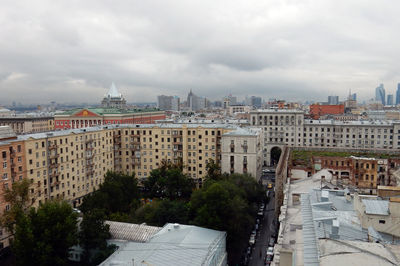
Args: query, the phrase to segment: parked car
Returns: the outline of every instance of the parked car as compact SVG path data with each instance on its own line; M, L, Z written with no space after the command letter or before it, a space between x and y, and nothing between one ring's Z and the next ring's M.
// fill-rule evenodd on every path
M260 217L263 217L264 214L263 211L260 211L256 214Z
M256 240L255 239L255 235L251 235L249 240L249 244L252 245L254 245Z
M267 187L268 189L272 189L273 187L272 183L268 183Z
M273 256L274 252L274 247L268 247L267 251L266 255L267 253L267 257L268 255Z
M275 243L275 239L272 237L270 237L268 246L271 247L273 247Z
M266 255L265 260L265 265L267 266L271 265L273 259L273 255Z

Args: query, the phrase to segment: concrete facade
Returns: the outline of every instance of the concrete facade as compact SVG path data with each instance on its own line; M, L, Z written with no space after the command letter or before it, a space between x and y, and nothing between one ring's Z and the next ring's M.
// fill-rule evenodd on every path
M15 116L7 117L0 117L0 126L8 125L13 129L15 133L20 134L25 134L43 132L54 131L54 117L20 117Z
M346 121L324 120L312 120L304 119L304 111L285 109L268 109L264 110L250 111L250 125L256 127L261 127L264 131L264 156L266 165L271 163L271 150L275 147L283 148L283 146L300 147L329 147L350 148L372 150L380 149L383 150L391 150L400 149L400 123L391 121Z
M245 129L242 128L226 133L222 137L222 146L221 171L227 173L232 173L249 174L257 180L259 180L262 174L263 156L263 147L262 143L263 139L263 131L254 129Z

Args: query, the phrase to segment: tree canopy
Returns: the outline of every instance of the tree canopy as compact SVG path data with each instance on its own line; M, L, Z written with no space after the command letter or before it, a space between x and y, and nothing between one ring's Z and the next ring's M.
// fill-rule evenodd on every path
M17 218L16 222L14 240L12 247L18 265L66 265L69 254L69 250L73 245L77 244L77 216L73 211L70 205L63 201L49 201L39 206L37 210L31 208L28 214L20 213Z

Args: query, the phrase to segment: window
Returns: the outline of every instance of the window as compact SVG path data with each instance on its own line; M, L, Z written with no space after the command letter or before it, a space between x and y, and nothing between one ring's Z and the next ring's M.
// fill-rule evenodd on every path
M379 224L385 224L385 220L379 220Z

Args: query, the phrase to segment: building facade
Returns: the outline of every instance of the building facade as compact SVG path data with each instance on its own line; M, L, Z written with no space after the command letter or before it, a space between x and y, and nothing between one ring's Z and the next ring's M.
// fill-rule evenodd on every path
M105 108L109 108L126 109L126 101L123 97L122 94L119 93L113 82L108 92L104 97L101 103L101 107Z
M83 128L102 125L129 124L142 124L154 123L158 120L162 120L166 118L165 111L151 110L146 109L142 110L131 110L111 108L84 108L82 109L74 109L55 115L54 122L56 130L68 129Z
M225 133L222 137L222 146L221 171L224 173L233 173L248 174L254 177L257 181L260 180L262 174L263 158L263 131L259 129L241 128Z
M20 134L25 134L41 132L54 131L54 117L34 117L22 116L24 117L18 116L6 116L4 117L0 117L0 126L9 126L13 129L15 133Z
M4 194L7 189L11 189L12 185L15 181L21 180L26 177L26 168L24 146L24 141L18 141L16 136L9 127L2 126L0 129L0 173L0 215L9 210L10 206L8 202L6 202L4 198ZM4 228L0 227L0 250L5 247L10 246L10 233Z
M342 105L336 104L338 105L327 105L317 104L313 104L311 105L310 106L310 117L313 119L318 119L322 116L327 115L339 115L344 114L345 107Z
M285 145L295 147L330 147L356 149L375 150L394 150L400 148L400 123L391 121L346 121L324 120L309 120L304 118L304 112L299 110L277 109L268 109L264 110L250 111L250 125L256 127L261 127L264 131L264 156L265 164L270 164L271 160L271 152L274 147L281 148Z
M383 84L380 84L375 90L375 100L383 105L387 105L386 104L385 89Z
M178 111L180 110L180 101L179 97L175 96L171 96L161 95L157 97L158 104L158 108L161 110Z

